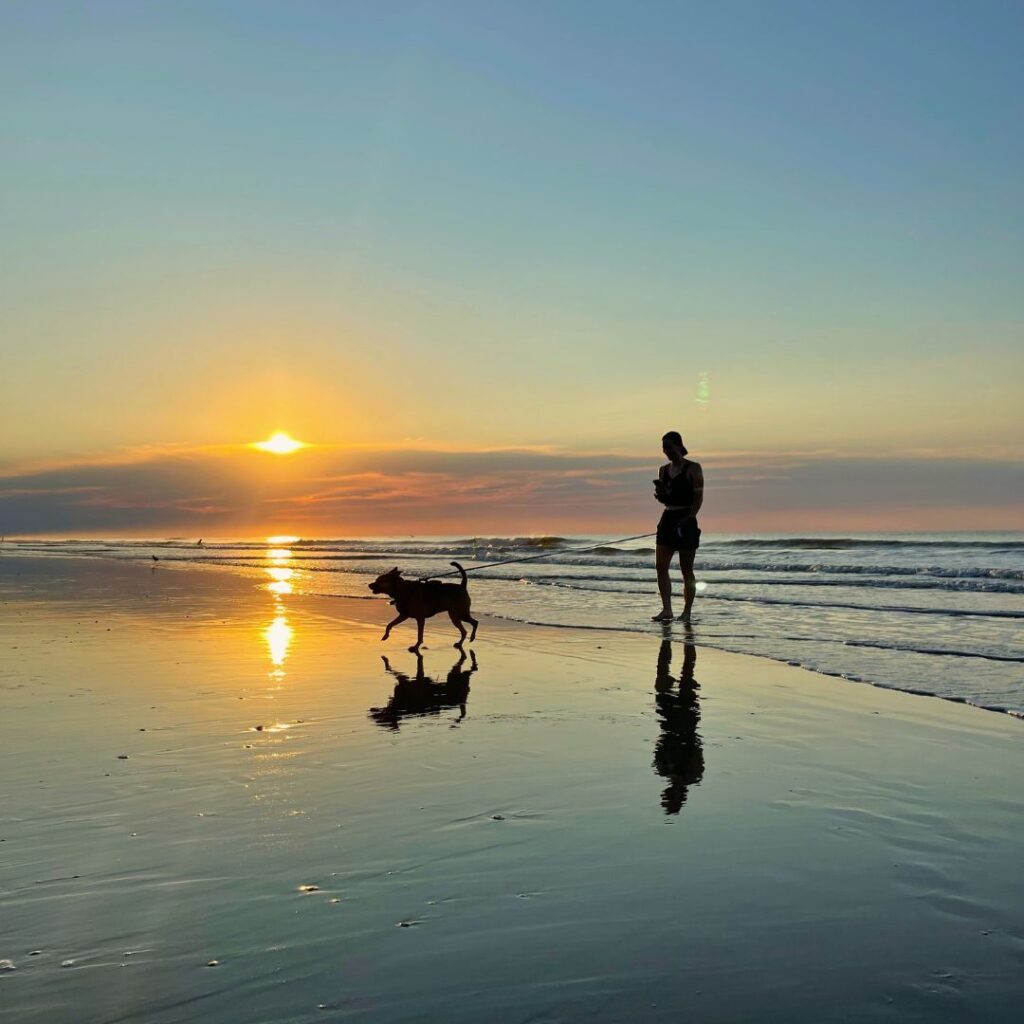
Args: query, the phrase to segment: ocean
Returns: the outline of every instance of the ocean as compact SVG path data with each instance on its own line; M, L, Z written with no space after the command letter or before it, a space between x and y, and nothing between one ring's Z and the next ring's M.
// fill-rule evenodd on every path
M696 560L698 587L691 631L696 644L769 658L826 674L913 693L926 694L1024 717L1024 533L864 534L855 536L780 537L711 535L706 532ZM257 578L279 593L311 593L382 601L382 624L390 611L380 598L372 598L366 584L378 574L398 565L410 578L451 572L449 563L457 559L469 569L474 613L557 627L584 627L661 635L661 627L649 620L660 608L653 568L653 538L616 543L615 537L446 537L310 540L274 537L265 542L192 539L97 541L7 541L0 547L0 556L90 556L157 564L165 569L187 567L229 571ZM471 566L526 557L534 560L473 571ZM427 645L450 626L447 620L427 628ZM677 593L682 581L676 568L673 577ZM684 627L678 622L672 628L682 639Z

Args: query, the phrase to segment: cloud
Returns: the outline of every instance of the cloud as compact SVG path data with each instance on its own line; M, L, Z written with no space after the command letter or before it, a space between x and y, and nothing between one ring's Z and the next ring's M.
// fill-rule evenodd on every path
M278 532L332 535L385 533L634 531L655 522L658 511L649 486L659 460L629 453L570 452L547 448L442 450L415 443L399 448L321 447L281 458L236 447L135 449L61 463L10 465L0 470L0 532L10 535L258 534ZM817 451L776 453L724 452L703 457L708 488L702 520L709 529L742 531L884 529L987 529L1024 527L1024 461L995 454L899 453L884 457L856 457Z

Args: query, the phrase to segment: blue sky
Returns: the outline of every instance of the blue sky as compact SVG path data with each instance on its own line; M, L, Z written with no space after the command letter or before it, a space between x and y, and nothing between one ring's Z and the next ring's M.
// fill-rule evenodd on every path
M6 312L2 429L11 463L148 446L240 444L280 428L323 444L419 445L429 451L544 445L575 452L653 453L663 430L677 426L708 459L756 449L775 459L797 450L907 458L1020 458L1024 247L1023 6L1009 3L91 3L10 3L0 10L0 128L3 132L0 299Z

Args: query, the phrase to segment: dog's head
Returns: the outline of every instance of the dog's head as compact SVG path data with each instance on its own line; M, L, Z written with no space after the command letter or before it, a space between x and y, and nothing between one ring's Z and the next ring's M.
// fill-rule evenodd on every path
M368 588L375 594L384 594L392 596L397 588L398 583L402 580L401 573L397 566L390 571L379 576L372 582L368 584Z

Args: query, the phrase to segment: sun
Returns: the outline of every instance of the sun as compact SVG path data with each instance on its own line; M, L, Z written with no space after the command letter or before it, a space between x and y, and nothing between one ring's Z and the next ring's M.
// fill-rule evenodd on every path
M265 441L254 442L248 446L259 450L279 455L290 454L305 447L305 444L294 439L284 432L277 432Z

